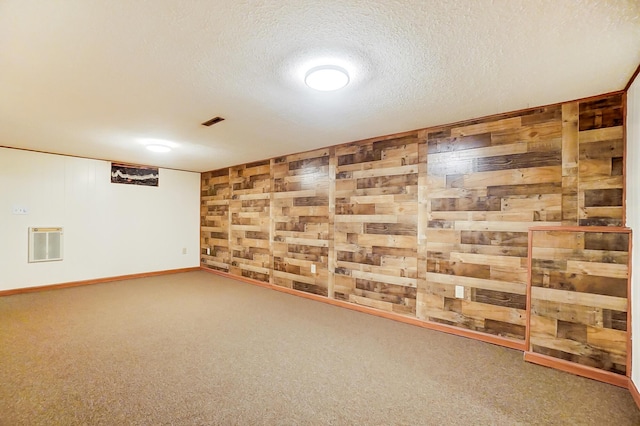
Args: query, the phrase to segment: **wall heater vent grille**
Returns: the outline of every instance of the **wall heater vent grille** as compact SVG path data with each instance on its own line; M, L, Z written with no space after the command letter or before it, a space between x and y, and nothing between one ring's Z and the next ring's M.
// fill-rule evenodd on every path
M59 261L63 259L63 227L29 227L29 262Z

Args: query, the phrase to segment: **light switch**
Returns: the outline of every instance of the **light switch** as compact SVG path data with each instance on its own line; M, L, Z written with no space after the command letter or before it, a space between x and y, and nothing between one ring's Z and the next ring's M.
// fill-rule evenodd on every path
M464 286L456 285L455 288L455 298L463 299L464 297Z
M14 206L12 209L12 213L15 215L26 215L28 214L28 210L26 207L18 206Z

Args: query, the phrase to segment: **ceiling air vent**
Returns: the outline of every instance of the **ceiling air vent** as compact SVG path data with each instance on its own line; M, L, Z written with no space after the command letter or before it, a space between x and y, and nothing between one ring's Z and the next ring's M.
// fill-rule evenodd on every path
M224 118L218 116L216 117L215 117L202 123L202 125L206 126L208 127L218 123L225 120Z

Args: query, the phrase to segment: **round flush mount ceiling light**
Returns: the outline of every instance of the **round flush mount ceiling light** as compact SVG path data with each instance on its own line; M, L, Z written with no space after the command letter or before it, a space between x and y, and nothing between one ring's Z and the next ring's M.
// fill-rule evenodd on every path
M313 89L321 91L334 91L345 87L349 82L349 76L347 71L343 68L331 65L324 65L312 68L306 73L305 80L306 85Z
M164 145L152 144L150 145L146 145L146 149L147 149L154 152L163 153L170 152L171 148Z

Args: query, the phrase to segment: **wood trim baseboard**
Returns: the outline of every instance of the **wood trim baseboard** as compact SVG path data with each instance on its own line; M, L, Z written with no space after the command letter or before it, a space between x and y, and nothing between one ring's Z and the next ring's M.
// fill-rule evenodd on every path
M179 273L197 271L201 269L200 267L191 267L168 270L156 271L132 274L117 276L70 282L55 284L31 287L6 290L0 290L0 297L13 295L17 294L37 292L59 289L81 286L132 279L152 277L155 276Z
M524 356L525 361L556 369L576 375L599 381L621 387L625 388L629 388L630 379L626 376L586 366L536 353L525 351Z
M630 88L639 74L640 72L640 63L634 72L623 90L624 90L625 94Z
M628 388L634 401L639 409L640 409L640 393L634 382L630 379L629 380Z
M238 276L222 271L217 270L202 266L202 270L216 275L250 284L309 299L371 315L429 329L485 342L521 351L525 351L525 342L487 334L475 331L461 329L456 327L423 320L352 303L347 302L288 288L249 278Z

